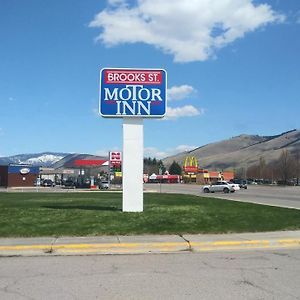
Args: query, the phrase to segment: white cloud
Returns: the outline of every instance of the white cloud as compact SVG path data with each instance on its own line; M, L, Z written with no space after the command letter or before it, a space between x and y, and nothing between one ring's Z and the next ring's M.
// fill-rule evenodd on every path
M112 6L125 6L127 5L127 1L125 0L108 0L108 4Z
M138 0L136 5L130 5L124 0L109 0L108 7L95 16L88 26L92 27L101 28L101 32L96 39L102 42L107 46L114 46L125 43L136 43L140 42L155 46L165 53L172 54L176 62L204 61L215 55L215 51L243 37L247 33L271 23L281 22L285 21L285 16L276 12L267 4L258 4L253 0L142 0Z
M187 152L192 150L198 147L199 146L191 145L180 145L175 148L176 150L175 154L178 153L183 152Z
M153 157L160 159L168 156L168 152L164 151L160 151L160 150L154 147L144 147L144 157L148 157L155 158Z
M168 101L176 100L180 100L185 99L197 91L191 86L189 85L182 85L180 86L174 86L167 90L168 97Z
M167 107L167 112L165 118L161 119L164 120L166 120L175 119L183 117L191 117L200 115L204 113L203 109L198 109L192 105L185 105L187 106L177 107L175 108Z
M148 157L160 159L166 158L166 157L180 153L189 151L194 149L198 147L197 146L191 145L180 145L174 148L168 148L164 150L159 150L158 148L154 147L145 147L144 150L144 157Z

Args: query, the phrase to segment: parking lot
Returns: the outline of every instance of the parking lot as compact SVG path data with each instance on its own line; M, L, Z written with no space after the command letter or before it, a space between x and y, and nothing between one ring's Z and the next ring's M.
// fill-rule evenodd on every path
M180 193L187 194L200 195L204 197L213 197L226 199L238 201L256 203L276 206L300 209L300 186L277 186L253 185L249 185L247 190L242 189L234 193L225 194L223 193L212 193L206 194L202 192L202 186L190 184L145 184L143 188L147 191L150 191L166 193Z
M249 185L247 190L242 189L233 193L224 194L226 193L203 193L202 186L193 184L163 184L156 183L152 184L144 184L144 191L147 192L166 193L189 194L207 197L212 197L238 201L255 203L275 206L300 209L300 186L283 186ZM86 192L90 190L86 189L82 189L66 188L58 186L54 187L48 187L16 188L0 188L0 192ZM121 191L121 185L112 186L110 188L111 191Z

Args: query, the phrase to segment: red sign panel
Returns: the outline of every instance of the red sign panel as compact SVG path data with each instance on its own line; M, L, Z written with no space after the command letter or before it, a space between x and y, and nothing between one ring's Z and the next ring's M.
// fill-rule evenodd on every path
M116 152L110 152L110 156L109 154L110 160L110 165L116 166L121 165L122 159L122 153L120 152L114 151Z
M119 70L116 69L112 70L105 70L104 73L104 80L105 84L143 84L141 85L148 84L161 84L162 82L162 71L157 71L153 70L153 71L131 70Z
M187 166L183 168L185 172L190 173L197 173L198 171L198 167L194 166Z

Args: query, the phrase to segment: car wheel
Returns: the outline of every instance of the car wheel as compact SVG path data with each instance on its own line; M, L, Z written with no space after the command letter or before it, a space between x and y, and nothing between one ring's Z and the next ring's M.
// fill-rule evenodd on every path
M209 189L207 188L205 188L204 191L204 193L209 193Z
M229 193L229 189L228 188L224 188L223 191L225 193Z

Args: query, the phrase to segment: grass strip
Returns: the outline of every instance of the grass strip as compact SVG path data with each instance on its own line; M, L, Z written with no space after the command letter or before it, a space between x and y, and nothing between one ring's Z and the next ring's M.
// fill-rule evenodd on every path
M23 193L0 193L0 237L30 237L53 236L84 236L162 234L178 234L252 232L274 231L281 230L295 230L300 229L300 211L298 210L265 206L261 205L188 195L174 194L144 194L144 213L125 213L121 212L122 202L122 195L118 193L95 193L91 192L81 193Z

